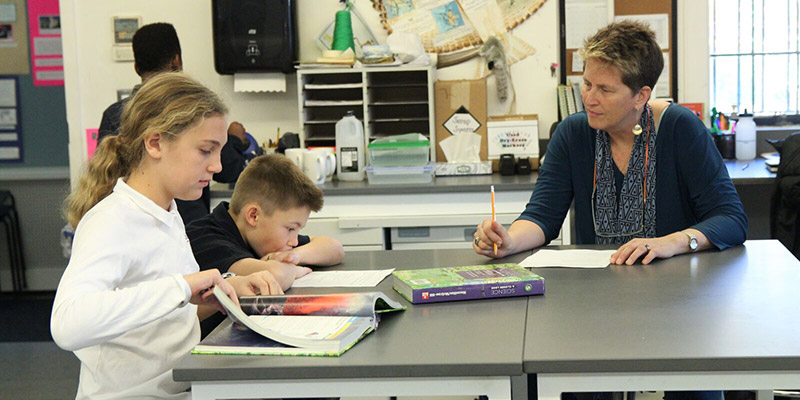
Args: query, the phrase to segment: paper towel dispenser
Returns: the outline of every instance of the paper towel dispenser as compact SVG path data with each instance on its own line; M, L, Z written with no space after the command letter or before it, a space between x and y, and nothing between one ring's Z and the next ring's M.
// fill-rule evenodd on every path
M243 72L256 72L279 71L290 73L294 71L293 64L298 54L296 14L296 0L213 0L212 5L215 70L221 74L231 74Z

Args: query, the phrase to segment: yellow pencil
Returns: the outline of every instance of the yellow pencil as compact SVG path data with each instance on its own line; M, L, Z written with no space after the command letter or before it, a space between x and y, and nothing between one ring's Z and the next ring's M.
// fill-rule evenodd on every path
M496 222L495 203L495 194L494 187L495 186L491 185L491 196L492 216L492 220ZM493 242L493 246L494 254L497 255L497 244Z

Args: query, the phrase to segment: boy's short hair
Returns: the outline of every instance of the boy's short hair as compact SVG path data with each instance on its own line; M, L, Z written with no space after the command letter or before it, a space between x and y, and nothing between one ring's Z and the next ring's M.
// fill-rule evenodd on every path
M167 69L172 59L177 55L181 56L181 49L178 37L173 25L166 23L152 23L141 27L135 33L132 40L132 46L134 54L135 62L140 74L163 71Z
M291 160L281 154L271 154L254 158L241 173L236 183L230 204L230 211L237 216L245 205L252 202L257 202L267 215L272 215L275 210L285 210L302 207L309 207L311 211L317 212L323 207L323 192Z

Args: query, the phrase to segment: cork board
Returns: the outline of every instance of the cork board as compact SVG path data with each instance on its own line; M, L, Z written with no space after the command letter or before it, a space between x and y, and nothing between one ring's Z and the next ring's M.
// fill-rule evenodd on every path
M30 73L28 29L27 23L26 0L0 0L0 32L0 75L24 75ZM13 9L14 16L6 15Z
M669 77L669 93L673 100L678 101L677 84L677 23L676 19L677 11L677 0L666 0L660 1L650 0L646 1L638 0L611 0L614 17L633 15L650 15L667 14L668 45L662 48L665 58L665 69L668 69ZM567 18L566 13L568 8L566 4L571 0L559 0L561 35L561 57L560 61L561 83L566 85L568 76L580 76L580 72L572 72L574 56L578 49L567 47L566 36L570 27L566 25Z

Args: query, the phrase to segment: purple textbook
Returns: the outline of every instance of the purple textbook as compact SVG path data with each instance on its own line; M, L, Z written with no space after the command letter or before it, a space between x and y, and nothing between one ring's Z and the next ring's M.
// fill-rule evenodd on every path
M393 288L413 304L475 299L520 296L539 295L545 292L544 278L516 264L502 264L484 265L393 271Z

